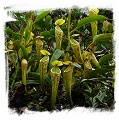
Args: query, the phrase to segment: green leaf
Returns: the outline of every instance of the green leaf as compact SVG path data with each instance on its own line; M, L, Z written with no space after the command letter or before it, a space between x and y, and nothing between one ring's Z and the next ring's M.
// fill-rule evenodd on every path
M106 92L102 92L97 98L100 100L101 103L106 95Z
M96 78L93 78L89 79L82 79L80 83L86 84L87 83L93 83L98 79Z
M44 110L38 105L35 106L35 107L37 111L43 112L42 111Z
M36 59L37 58L33 58L29 60L28 63L28 67L35 63Z
M28 75L28 77L31 77L35 79L40 79L40 74L36 72L29 72Z
M32 25L33 21L31 19L27 22L27 26L29 29L29 31L32 31Z
M46 96L45 95L42 101L43 101L43 102L47 100L48 97Z
M28 101L28 99L31 99L29 98L35 95L35 92L32 92L32 93L25 95L22 96L22 98L20 97L16 99L16 102L22 104L23 103L27 103Z
M14 87L18 87L21 86L21 82L16 82L14 85Z
M77 64L79 63L73 62L72 65L80 69L81 69L81 65Z
M51 28L51 24L50 24L46 22L45 23L45 28L49 31Z
M102 65L102 68L107 68L109 70L115 70L115 65Z
M108 30L109 32L113 32L113 28L112 24L109 24L108 26Z
M55 29L51 29L50 31L50 35L55 35Z
M28 42L30 38L32 29L32 25L33 21L31 20L30 19L27 23L26 30L25 28L24 35L25 33L24 38L26 43L28 43Z
M51 85L51 81L49 76L47 74L46 77L46 82L50 85Z
M11 54L16 52L13 50L8 50L4 52L6 53L5 54L9 55L8 54L10 55Z
M39 80L27 80L26 84L31 85L39 85L39 83L40 85Z
M105 85L105 86L110 88L109 92L110 91L115 89L114 88L113 86L108 83L110 82L103 82L105 81L101 82L101 84Z
M12 34L12 36L14 39L15 40L20 38L21 34L20 35L17 31L16 33L12 31L9 27L6 27L5 29L5 33L10 34Z
M102 49L101 51L95 51L94 54L98 54L97 55L102 53Z
M105 55L99 59L99 64L102 65L108 61L112 60L113 56L114 55L110 53L110 54Z
M64 53L62 50L58 49L56 50L55 51L52 56L50 60L50 63L49 68L51 69L52 68L52 64L51 64L53 61L58 60L60 56Z
M27 41L29 36L30 36L30 31L29 31L28 27L26 27L25 32L24 38L26 42Z
M95 97L99 92L99 89L95 88L97 89L92 89L91 93L91 97Z
M21 36L21 34L17 33L13 33L12 36L13 39L14 37L14 40L20 40Z
M101 69L96 69L92 71L91 72L89 76L89 78L98 77L96 76L104 74L109 71L108 69L104 68L99 68Z
M111 33L104 33L106 34L101 34L94 36L93 41L94 45L95 44L99 42L103 42L107 41L112 40L113 36L113 34Z
M28 55L27 51L25 47L22 43L20 43L20 47L22 51L23 55L25 59L28 59Z
M42 11L41 11L37 17L35 19L34 23L38 21L43 18L50 13L50 10L44 10Z
M92 22L100 20L104 20L108 19L108 18L102 15L96 15L94 16L86 17L81 20L80 21L77 26L76 28L78 29L80 27Z
M39 35L46 37L50 37L50 32L48 31L44 31L39 33L41 34Z
M9 34L13 34L14 32L8 27L5 28L5 33Z
M84 96L88 99L91 95L90 91L88 90L83 90L83 92ZM85 94L86 94L86 95L85 96Z
M63 32L67 32L68 30L68 28L66 27L61 27L61 29Z
M50 23L51 19L52 19L50 15L47 15L45 20L46 20L47 23Z
M103 104L104 106L104 104L97 96L95 99L98 104Z
M98 78L98 81L102 81L102 82L104 81L104 82L109 82L110 81L110 82L114 82L115 79L113 77L100 77L100 78ZM97 79L97 78L96 79Z
M15 42L14 40L14 48L17 52L20 48L20 43L17 39Z
M98 82L98 83L105 82L114 82L114 78L110 77L106 78L104 77L101 77L97 78L85 79L81 80L81 82L79 83L83 84L81 83L86 84L91 83L89 84L93 83Z

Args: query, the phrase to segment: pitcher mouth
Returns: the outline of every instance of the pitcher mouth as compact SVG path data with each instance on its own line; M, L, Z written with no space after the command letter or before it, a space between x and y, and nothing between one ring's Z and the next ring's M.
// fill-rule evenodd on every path
M63 32L59 26L56 26L55 29L56 30L59 32L62 32L63 34Z
M76 40L72 39L70 39L71 44L74 45L79 45L79 44ZM73 41L73 42L72 43L72 41Z
M48 62L49 60L49 56L45 56L39 61L42 62Z
M52 73L54 73L54 74L60 74L61 73L61 70L59 68L57 68L58 71L53 71L54 68L56 68L56 67L54 67L51 70ZM59 71L59 72L58 71Z

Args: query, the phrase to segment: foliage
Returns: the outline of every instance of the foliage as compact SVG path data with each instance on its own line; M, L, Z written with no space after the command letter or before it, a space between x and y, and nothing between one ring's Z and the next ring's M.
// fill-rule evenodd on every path
M12 13L17 21L11 22L6 23L5 32L5 52L7 59L8 63L9 79L9 108L16 108L17 111L20 112L22 107L26 107L30 110L39 111L50 111L56 109L62 110L63 109L73 108L75 106L81 106L97 108L101 108L107 110L113 109L114 101L114 72L115 66L113 54L113 29L112 12L107 10L92 9L83 13L83 9L79 9L75 7L71 9L57 10L45 10L38 12L40 13L31 11L23 13ZM23 61L28 64L23 69ZM107 12L110 16L106 16Z

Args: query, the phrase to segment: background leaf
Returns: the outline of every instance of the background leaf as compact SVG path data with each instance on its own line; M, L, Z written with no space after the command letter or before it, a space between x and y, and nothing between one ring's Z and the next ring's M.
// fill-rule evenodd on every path
M93 97L93 98L99 93L99 89L95 88L97 89L92 89L91 93L91 97Z
M92 71L91 72L89 76L89 78L93 78L98 76L99 75L105 74L105 73L109 71L108 69L104 68L99 68L101 69L96 69Z
M50 10L44 10L42 11L41 11L37 17L35 19L34 23L38 21L43 18L50 13Z
M80 21L77 26L76 28L78 29L80 27L92 22L100 20L104 20L109 19L102 15L95 15L97 16L92 16L84 18L81 20Z
M106 34L101 34L94 36L93 40L94 44L98 43L99 42L103 42L107 41L112 40L113 36L112 33L104 33Z
M105 55L99 59L99 64L102 65L107 62L111 60L112 60L113 56L113 54L107 54Z
M62 50L59 49L55 50L55 51L52 56L50 60L49 66L50 70L52 68L52 64L51 63L56 60L58 60L60 56L64 53Z
M39 35L46 37L50 37L50 32L48 31L43 31L39 33L41 34Z
M22 43L20 43L20 47L22 51L23 55L24 58L27 59L28 59L28 55L27 51L25 47Z

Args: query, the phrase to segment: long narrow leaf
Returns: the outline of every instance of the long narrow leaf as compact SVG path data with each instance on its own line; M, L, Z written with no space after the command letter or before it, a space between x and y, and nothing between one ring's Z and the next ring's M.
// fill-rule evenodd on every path
M32 25L33 21L31 20L30 19L27 23L27 25L25 31L24 40L25 38L25 44L28 44L30 40L29 41L32 30Z
M22 51L23 55L24 58L27 59L28 59L28 55L27 51L25 47L22 43L20 43L20 47Z
M78 28L92 22L100 20L107 20L108 18L102 15L95 15L97 16L92 16L84 18L79 22L76 28Z
M28 77L32 77L34 79L40 79L40 74L37 72L29 72L28 75Z
M94 36L93 41L94 45L95 44L99 42L103 42L107 41L112 40L113 36L113 34L111 33L104 33L106 34L101 34Z
M104 73L109 72L109 70L105 68L99 68L101 69L96 69L92 71L91 72L89 76L89 78L93 78L98 76L99 75L106 74Z
M8 27L5 28L5 33L9 34L13 34L14 32Z
M50 10L43 10L43 11L39 13L39 14L36 18L34 22L34 23L38 21L50 13Z
M100 58L99 63L101 65L107 62L108 61L109 61L113 58L113 54L106 54L106 55Z

